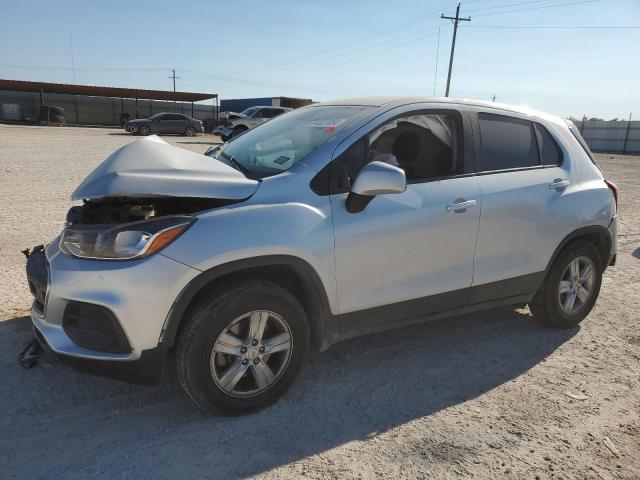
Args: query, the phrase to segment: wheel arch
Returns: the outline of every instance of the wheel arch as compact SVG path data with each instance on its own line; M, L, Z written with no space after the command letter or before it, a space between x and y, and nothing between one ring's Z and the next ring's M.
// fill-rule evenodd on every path
M556 259L560 253L566 246L575 241L582 240L592 243L597 249L602 260L603 270L607 267L612 245L611 233L605 227L598 225L593 225L580 228L573 231L565 237L555 250L545 269L545 278Z
M318 274L308 262L297 257L286 255L269 255L234 261L217 266L198 275L182 290L174 302L165 321L159 343L166 347L173 347L176 339L191 306L208 294L214 295L216 290L232 281L246 279L260 279L272 281L292 292L300 302L308 318L311 335L310 344L312 350L317 351L324 349L328 338L329 327L327 323L332 316L326 291Z

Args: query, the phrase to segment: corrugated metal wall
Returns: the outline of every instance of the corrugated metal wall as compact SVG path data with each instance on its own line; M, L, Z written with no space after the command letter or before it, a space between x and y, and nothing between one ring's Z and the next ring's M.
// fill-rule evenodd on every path
M122 113L129 114L130 118L144 118L156 113L162 112L183 113L192 116L192 104L188 102L176 102L153 100L142 100L101 97L80 96L56 94L44 94L44 104L64 108L65 112L65 120L67 124L90 125L119 126ZM40 94L27 92L0 91L0 104L19 104L22 116L38 121L40 107ZM213 103L205 104L193 103L193 118L205 120L213 125L212 121L216 116Z
M220 111L241 112L246 109L255 106L279 106L293 108L297 108L314 103L311 99L306 99L287 97L264 97L262 98L232 99L225 99L221 100Z
M636 154L640 153L640 121L612 120L613 121L595 120L588 120L584 121L574 121L591 150L603 152Z
M235 99L225 99L221 100L220 105L220 111L228 111L235 112L239 113L248 108L255 106L278 106L273 104L273 97L265 97L261 98Z

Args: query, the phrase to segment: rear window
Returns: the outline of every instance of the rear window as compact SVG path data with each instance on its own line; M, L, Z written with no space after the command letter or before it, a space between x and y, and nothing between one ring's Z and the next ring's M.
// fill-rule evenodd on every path
M530 167L540 165L537 143L532 122L502 115L479 113L478 117L479 121L484 155L482 160L481 171L488 171L519 168Z

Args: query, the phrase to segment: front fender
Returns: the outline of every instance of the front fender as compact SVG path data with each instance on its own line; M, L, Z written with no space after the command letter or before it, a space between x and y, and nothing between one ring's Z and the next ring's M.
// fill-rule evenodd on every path
M331 312L338 313L335 287L334 242L330 200L328 196L317 196L295 175L285 174L276 182L264 181L254 196L245 202L211 210L198 216L198 221L177 240L162 251L163 255L204 272L232 262L267 256L285 256L299 259L309 265L317 275L323 290L326 294ZM284 202L280 198L283 194L296 196L294 189L300 189L306 201Z

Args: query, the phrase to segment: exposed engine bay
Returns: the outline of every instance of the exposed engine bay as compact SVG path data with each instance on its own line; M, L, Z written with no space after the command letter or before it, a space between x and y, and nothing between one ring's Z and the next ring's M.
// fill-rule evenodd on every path
M67 214L66 221L66 226L79 225L105 225L122 224L164 216L190 214L234 203L238 201L202 198L166 197L149 197L141 198L119 197L110 197L96 200L86 200L83 205L71 207Z

